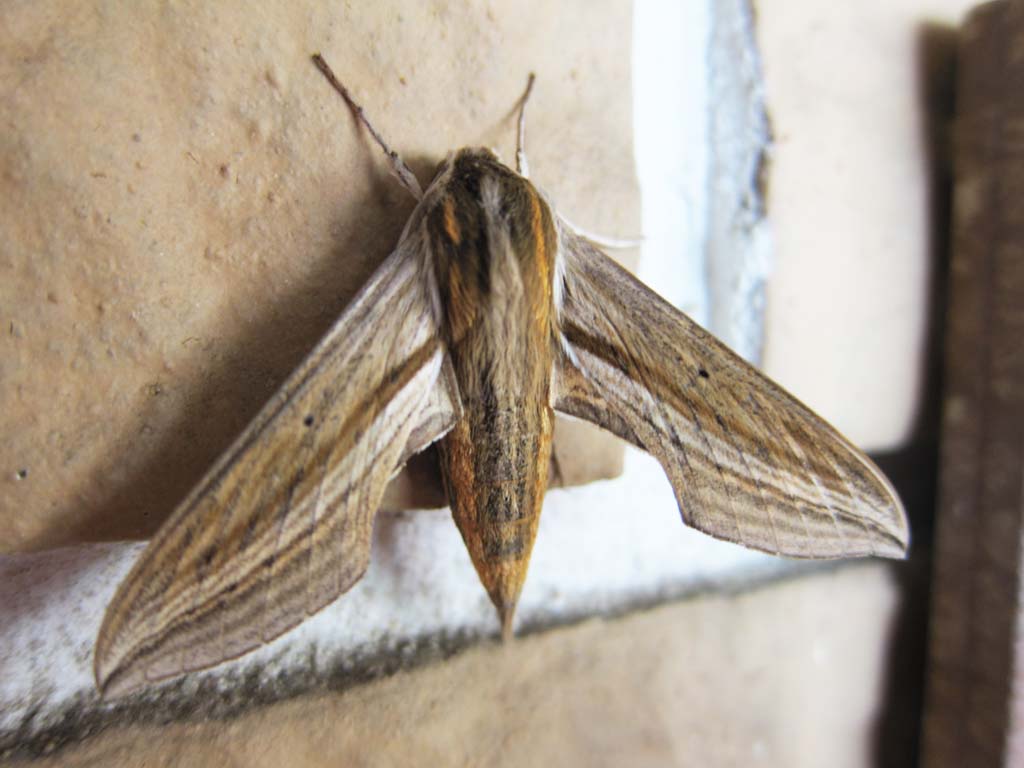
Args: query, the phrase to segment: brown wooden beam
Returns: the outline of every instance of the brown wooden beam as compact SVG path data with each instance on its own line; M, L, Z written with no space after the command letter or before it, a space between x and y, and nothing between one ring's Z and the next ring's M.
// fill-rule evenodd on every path
M1024 748L1019 744L1024 680L1018 672L1021 642L1022 489L1024 485L1024 2L999 1L976 8L965 21L960 48L954 157L953 252L950 279L945 399L931 625L930 664L924 728L924 765L930 767L1024 765Z

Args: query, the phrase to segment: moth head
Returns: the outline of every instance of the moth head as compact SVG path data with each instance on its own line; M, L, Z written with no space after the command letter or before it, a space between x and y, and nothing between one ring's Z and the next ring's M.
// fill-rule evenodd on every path
M482 147L467 147L449 153L437 167L426 196L433 202L457 189L479 202L481 198L481 183L484 178L491 178L502 186L513 179L522 180L514 171L503 163L493 150Z

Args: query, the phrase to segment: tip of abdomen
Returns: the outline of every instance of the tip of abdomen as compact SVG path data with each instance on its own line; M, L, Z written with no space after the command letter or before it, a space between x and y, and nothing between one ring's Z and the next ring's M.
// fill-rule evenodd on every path
M495 602L495 604L501 624L503 642L507 642L511 640L513 636L513 628L516 605L515 601L506 602L502 601L501 603Z

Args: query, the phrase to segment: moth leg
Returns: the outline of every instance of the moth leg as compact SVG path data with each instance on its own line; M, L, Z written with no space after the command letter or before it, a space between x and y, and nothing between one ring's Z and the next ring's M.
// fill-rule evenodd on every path
M549 462L549 487L565 487L565 479L561 469L560 460L553 444Z
M530 73L525 91L521 99L517 130L516 163L518 173L525 178L529 178L529 172L524 143L525 135L525 110L527 102L531 94L535 79L534 73Z
M629 238L619 238L602 235L578 227L567 219L563 214L559 213L559 217L566 226L575 234L597 246L612 249L622 249L640 247L643 243L643 237Z
M363 108L352 97L346 88L340 82L324 59L318 54L313 54L312 60L334 89L339 93L384 152L388 158L392 173L417 201L423 200L423 192L415 176L396 152L390 148L366 116Z

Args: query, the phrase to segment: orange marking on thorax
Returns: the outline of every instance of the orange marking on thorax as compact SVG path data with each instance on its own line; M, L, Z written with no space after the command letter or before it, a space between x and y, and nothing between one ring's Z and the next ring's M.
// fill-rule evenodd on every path
M548 282L548 270L546 246L544 235L543 220L539 197L535 191L530 189L531 217L531 226L535 244L538 266L544 279L546 285Z
M531 188L528 192L531 206L531 228L535 245L535 256L537 268L542 281L544 299L536 308L537 319L543 326L547 326L549 312L552 293L552 284L545 232L543 212L540 198L537 192Z
M452 197L447 197L443 203L443 212L444 226L446 233L452 242L456 245L460 244L461 234L455 214L454 203Z

